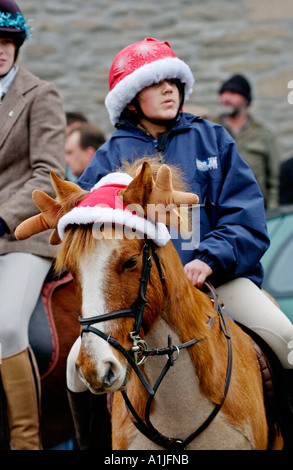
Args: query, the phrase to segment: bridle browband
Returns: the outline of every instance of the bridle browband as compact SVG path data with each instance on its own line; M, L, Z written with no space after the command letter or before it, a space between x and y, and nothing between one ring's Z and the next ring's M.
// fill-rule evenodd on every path
M222 407L228 392L231 377L232 367L232 344L225 317L222 311L222 307L218 300L217 293L211 284L207 282L205 284L213 295L214 307L218 314L221 330L224 334L228 342L228 362L224 390L221 403L216 404L214 408L210 414L197 430L191 433L189 437L183 440L174 438L170 438L161 434L152 424L150 420L150 409L156 392L163 379L178 358L181 349L189 347L198 343L202 339L193 339L185 343L178 345L172 345L171 336L168 336L168 343L167 347L159 349L149 350L145 341L139 336L143 321L144 308L145 310L147 285L150 280L150 275L152 264L151 259L150 244L149 240L145 240L143 251L143 261L139 292L136 300L130 308L122 309L101 315L88 318L83 318L79 315L79 321L82 326L81 335L91 332L97 335L106 341L124 356L149 394L146 406L144 420L139 416L130 401L125 390L121 392L125 401L126 406L133 416L132 422L145 436L165 449L176 450L182 450L201 433L211 423ZM116 339L91 325L105 321L121 318L124 317L130 317L134 318L134 330L129 334L134 344L129 352ZM167 355L167 361L153 387L149 383L139 368L150 356L160 356ZM164 284L164 279L163 272L158 254L151 244L153 258L155 262L162 284Z

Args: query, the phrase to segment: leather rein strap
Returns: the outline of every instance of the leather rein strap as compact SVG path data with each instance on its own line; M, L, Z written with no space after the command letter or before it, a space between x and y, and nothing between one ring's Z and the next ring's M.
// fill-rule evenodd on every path
M131 308L123 309L102 315L89 318L83 318L79 315L79 321L82 326L81 335L91 332L97 335L106 341L113 347L121 352L131 366L141 382L149 394L146 406L144 419L140 417L132 405L125 389L121 392L125 401L126 406L132 415L131 419L133 423L145 436L165 449L176 450L182 450L200 434L202 433L217 415L223 405L229 389L232 369L232 346L227 324L215 290L211 284L207 282L205 284L212 294L212 299L214 303L214 308L218 314L221 330L225 336L228 342L228 362L224 390L221 403L215 405L214 409L200 427L184 440L174 438L170 438L161 434L152 424L150 420L150 408L156 392L164 377L177 360L181 349L186 348L198 343L200 339L193 339L178 346L172 345L171 337L168 335L168 346L165 348L150 350L143 348L141 354L145 357L166 355L168 359L153 387L148 382L130 353L116 339L92 326L92 324L124 317L133 317L135 321L133 334L138 335L142 326L143 316L146 300L146 294L147 284L150 279L150 272L152 265L149 244L146 240L143 251L143 259L142 274L140 282L140 289L136 300ZM160 277L162 283L164 283L164 278L159 258L157 253L153 248L152 252Z

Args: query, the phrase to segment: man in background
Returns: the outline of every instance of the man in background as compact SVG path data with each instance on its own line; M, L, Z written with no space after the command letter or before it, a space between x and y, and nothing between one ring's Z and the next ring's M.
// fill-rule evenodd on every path
M70 112L66 112L66 134L68 134L71 129L74 125L79 124L83 122L88 122L88 120L86 116L81 112L75 111L68 111Z
M85 169L92 159L96 151L105 141L105 137L102 131L98 127L88 123L83 122L72 126L67 135L65 147L65 161L69 168L69 169L73 176L73 181L75 182Z
M249 109L252 99L251 87L246 78L241 75L234 75L222 84L219 91L219 97L222 108L222 112L219 117L214 120L226 128L235 141L239 152L242 157L248 164L251 168L257 180L264 197L266 209L271 209L278 206L279 192L279 167L280 163L279 150L274 137L270 131L252 117L249 113Z

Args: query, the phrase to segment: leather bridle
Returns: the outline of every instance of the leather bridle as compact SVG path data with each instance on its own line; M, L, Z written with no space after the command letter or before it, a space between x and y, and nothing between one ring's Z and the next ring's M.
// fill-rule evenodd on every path
M162 283L163 285L165 280L159 257L152 243L150 251L150 240L145 240L143 251L143 258L142 273L140 281L140 286L137 299L130 308L122 309L101 315L88 318L83 318L79 315L79 321L82 326L81 335L91 332L97 335L106 341L124 356L149 394L146 406L144 420L140 417L132 405L125 390L121 392L125 401L126 406L133 416L132 420L135 425L145 436L165 449L176 450L182 450L202 432L208 426L218 413L223 405L229 388L232 369L232 344L225 317L222 311L222 307L218 300L216 292L212 286L206 282L206 285L212 293L214 303L214 307L218 314L221 330L224 334L228 342L228 362L224 390L221 403L216 404L214 408L208 417L197 430L190 434L190 436L184 440L174 438L170 438L161 434L152 424L150 420L150 408L156 392L166 374L178 358L181 349L189 347L198 343L202 339L193 339L185 343L178 345L172 345L172 341L169 335L167 347L159 349L149 350L145 341L140 336L140 332L143 322L143 316L145 308L147 285L150 280L150 274L152 265L151 258L151 251ZM130 317L134 318L134 330L129 334L134 344L129 352L116 339L93 326L93 324L110 320L117 319L124 317ZM150 356L160 356L167 355L167 361L153 387L149 383L139 368L147 359Z

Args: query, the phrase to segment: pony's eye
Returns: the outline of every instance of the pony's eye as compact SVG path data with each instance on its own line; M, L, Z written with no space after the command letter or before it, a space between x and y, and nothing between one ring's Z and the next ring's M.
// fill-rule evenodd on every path
M135 255L133 256L126 261L125 262L123 265L123 270L128 269L135 267L138 261L137 257L139 256L137 255Z

